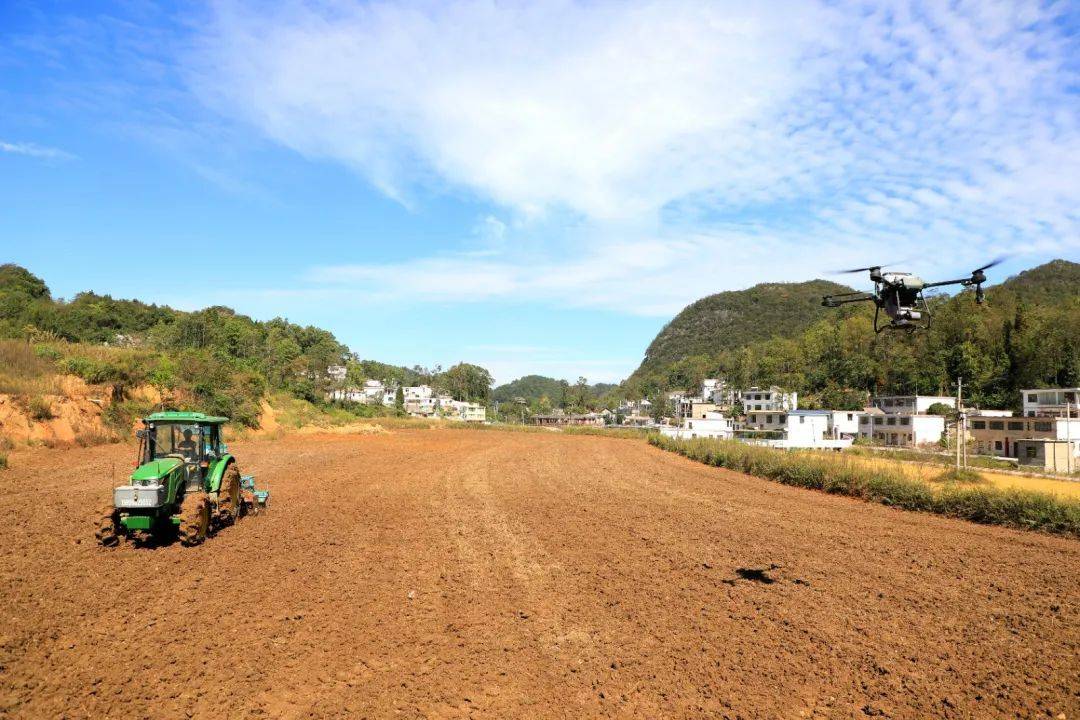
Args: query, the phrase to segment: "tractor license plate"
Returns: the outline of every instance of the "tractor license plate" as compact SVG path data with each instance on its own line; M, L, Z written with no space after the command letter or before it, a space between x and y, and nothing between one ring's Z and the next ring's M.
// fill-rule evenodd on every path
M128 485L115 488L114 493L114 506L121 509L156 508L160 506L165 502L166 488L160 485L143 486L139 485Z

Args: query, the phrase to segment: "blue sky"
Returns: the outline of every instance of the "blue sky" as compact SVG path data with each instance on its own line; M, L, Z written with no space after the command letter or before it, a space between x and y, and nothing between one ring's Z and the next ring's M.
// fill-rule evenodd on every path
M999 278L1054 257L1080 258L1080 116L1076 6L1065 3L776 2L759 4L710 2L576 3L215 2L168 5L138 2L58 3L7 1L0 10L0 259L26 265L63 297L86 289L192 308L221 303L262 319L279 315L328 328L363 356L401 364L479 362L504 381L528 372L611 382L631 372L655 332L686 303L720 290L824 276L832 268L911 258L908 268L929 276L962 274L988 257L1012 253Z

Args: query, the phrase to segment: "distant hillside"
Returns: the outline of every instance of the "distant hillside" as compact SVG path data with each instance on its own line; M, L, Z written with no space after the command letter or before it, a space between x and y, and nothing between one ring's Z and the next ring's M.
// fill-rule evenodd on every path
M654 371L690 356L711 355L774 337L787 338L797 336L818 320L832 312L821 305L821 296L832 293L851 292L852 288L833 282L819 279L798 283L776 283L760 284L745 290L723 292L703 298L688 306L663 328L646 350L644 362L631 377L631 381L641 379Z
M1080 263L1057 259L1040 266L1026 270L1008 279L1000 285L990 289L990 295L1012 294L1015 298L1029 303L1058 302L1064 298L1080 296Z
M662 330L647 350L644 362L625 383L628 394L649 394L661 388L693 387L704 377L725 376L737 384L778 384L800 392L807 406L858 407L870 392L955 392L955 377L962 376L970 401L984 406L1013 407L1021 387L1080 385L1080 264L1057 259L987 288L985 304L978 306L971 291L930 298L934 321L929 331L912 334L885 333L875 337L872 328L872 304L858 304L835 310L819 306L822 294L850 291L844 286L820 280L790 285L759 285L752 289L709 296L687 307Z
M531 403L545 397L555 406L558 406L569 398L574 386L566 381L538 375L527 375L495 388L492 393L492 399L501 402L511 402L517 398L522 398ZM617 384L597 383L587 387L587 395L592 398L598 398L616 388Z

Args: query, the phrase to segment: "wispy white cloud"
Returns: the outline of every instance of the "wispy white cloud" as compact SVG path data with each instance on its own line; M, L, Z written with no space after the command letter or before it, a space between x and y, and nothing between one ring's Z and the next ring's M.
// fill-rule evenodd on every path
M543 3L291 2L271 9L224 1L200 34L185 72L197 94L213 108L310 157L331 159L353 168L390 196L409 202L419 192L467 192L494 204L509 221L490 216L456 250L392 263L318 267L304 278L322 291L409 301L524 299L662 315L707 292L768 280L797 279L884 255L921 255L944 271L960 270L1004 249L1071 255L1080 249L1080 108L1075 91L1076 42L1057 21L1063 5L1034 2L817 2L807 0L751 4L684 0L630 4L559 0Z
M43 146L32 143L13 143L0 141L0 152L48 160L68 160L75 159L74 155L65 151L55 148Z

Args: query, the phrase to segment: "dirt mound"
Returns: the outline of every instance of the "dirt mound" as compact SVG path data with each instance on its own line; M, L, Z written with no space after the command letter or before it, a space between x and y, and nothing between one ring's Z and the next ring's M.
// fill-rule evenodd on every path
M1080 542L893 510L703 466L636 442L566 434L400 430L380 435L296 435L232 443L244 468L273 490L272 511L229 527L198 547L99 548L93 540L95 513L130 463L130 446L28 452L0 481L0 717L322 718L327 717L894 717L1076 717L1080 710Z

